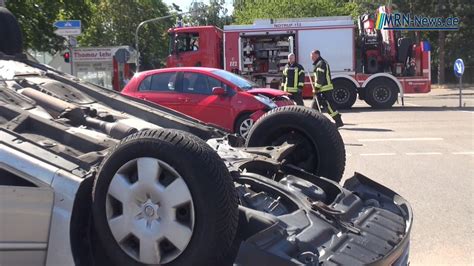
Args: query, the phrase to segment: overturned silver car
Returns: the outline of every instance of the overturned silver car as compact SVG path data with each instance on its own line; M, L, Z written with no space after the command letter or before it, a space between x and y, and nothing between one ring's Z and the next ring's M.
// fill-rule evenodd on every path
M4 50L0 54L0 265L36 264L57 265L309 265L406 265L408 261L409 239L412 221L411 207L403 198L389 189L357 173L342 185L338 184L343 174L345 162L344 144L335 126L319 112L299 106L288 106L271 110L255 124L246 140L165 108L140 100L129 98L28 60L18 51Z

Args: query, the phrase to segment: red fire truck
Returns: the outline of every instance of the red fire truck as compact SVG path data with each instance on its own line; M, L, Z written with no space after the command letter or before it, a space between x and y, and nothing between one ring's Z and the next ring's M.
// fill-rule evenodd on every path
M265 87L279 88L281 81L281 73L287 61L287 55L292 52L296 54L297 60L308 72L313 70L310 52L315 49L320 50L321 54L330 64L334 87L332 98L339 108L350 108L356 100L357 96L375 108L390 108L397 100L399 94L402 100L405 93L427 93L431 90L430 61L430 48L428 42L420 41L416 33L412 38L402 37L400 31L375 29L375 15L368 15L359 16L357 27L350 16L286 19L264 19L256 20L253 25L225 25L223 30L213 26L176 27L169 30L170 42L170 53L167 59L167 67L186 66L202 66L220 68L242 75ZM307 73L303 96L312 97L312 91ZM380 7L377 12L391 13L389 8Z

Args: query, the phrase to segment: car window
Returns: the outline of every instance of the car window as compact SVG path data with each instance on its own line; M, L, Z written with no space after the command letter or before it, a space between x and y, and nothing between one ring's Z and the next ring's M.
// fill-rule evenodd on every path
M187 72L183 74L183 93L192 93L197 94L212 95L212 87L220 87L221 83L215 79L202 74L196 73Z
M229 82L244 90L248 90L250 89L260 87L255 83L242 77L227 71L216 69L218 70L213 70L212 73L215 74Z
M153 76L149 76L147 77L141 82L139 87L139 91L146 91L150 90L151 81L151 77Z
M208 78L208 83L212 91L212 88L216 87L220 87L224 88L224 84L220 81L212 77L208 77L210 76L206 77Z
M169 72L165 73L161 73L149 76L144 79L141 83L139 87L139 91L155 91L168 92L172 92L176 90L176 85L177 73L175 72Z

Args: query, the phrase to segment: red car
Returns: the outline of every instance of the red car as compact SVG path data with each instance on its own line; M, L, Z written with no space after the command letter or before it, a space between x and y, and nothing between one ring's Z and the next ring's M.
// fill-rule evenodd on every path
M267 88L260 88L254 83L239 76L221 69L198 67L179 67L162 69L140 72L133 77L123 90L122 94L147 100L178 111L208 123L216 125L229 131L234 132L246 137L253 123L267 111L278 106L293 105L294 103L285 92L279 90Z

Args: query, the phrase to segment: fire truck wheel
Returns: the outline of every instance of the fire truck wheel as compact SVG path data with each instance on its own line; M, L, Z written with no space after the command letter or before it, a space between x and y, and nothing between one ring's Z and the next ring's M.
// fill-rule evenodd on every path
M301 106L285 106L274 109L267 113L258 120L251 129L246 141L246 147L273 146L281 145L286 142L290 144L295 144L296 148L289 154L285 157L286 163L294 165L314 174L332 179L337 182L341 181L345 166L345 148L342 138L334 124L322 114L313 109Z
M0 52L2 52L9 55L13 55L22 52L23 41L22 40L21 31L17 20L13 14L7 9L3 7L0 7L0 39L3 41L0 41Z
M333 85L334 87L332 91L332 98L336 109L350 109L356 101L357 97L357 93L356 88L352 82L346 79L339 78L334 80Z
M366 88L367 90L365 98L366 103L370 105L371 107L379 109L388 108L392 107L396 101L398 96L398 90L397 86L393 81L386 78L379 78L369 82Z
M237 197L230 174L221 158L202 139L181 131L165 129L142 131L126 137L108 155L101 164L99 172L94 181L92 210L95 229L105 252L112 261L109 265L219 265L230 250L237 228L238 218Z

